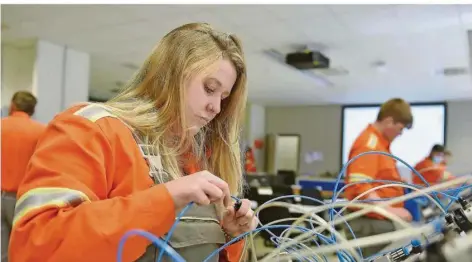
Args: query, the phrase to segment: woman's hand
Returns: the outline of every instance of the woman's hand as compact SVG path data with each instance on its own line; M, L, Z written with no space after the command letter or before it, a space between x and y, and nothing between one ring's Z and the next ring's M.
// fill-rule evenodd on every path
M207 205L222 200L225 206L231 205L230 191L227 183L220 178L214 175L208 171L204 170L196 173L173 180L164 184L168 190L174 201L175 206L177 210L184 207L190 202L194 202L199 205Z
M251 204L250 200L246 199L241 199L241 206L239 210L235 211L234 205L229 206L223 216L222 226L226 233L232 237L236 237L246 232L251 231L257 228L258 223L258 219L254 216L254 212L251 208Z

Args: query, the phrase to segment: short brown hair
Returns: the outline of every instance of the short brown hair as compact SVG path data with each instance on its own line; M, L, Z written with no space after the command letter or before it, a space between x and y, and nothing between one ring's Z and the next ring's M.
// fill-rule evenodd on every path
M388 117L392 117L395 123L400 123L404 124L406 128L411 128L413 124L413 117L409 103L404 100L400 98L394 98L389 100L382 104L377 117L377 121L381 121Z
M446 153L446 151L447 151L443 145L439 144L436 144L432 147L431 152L432 153Z
M11 101L15 106L16 110L24 112L31 116L32 115L34 114L37 101L36 97L31 93L27 91L17 91L13 96Z

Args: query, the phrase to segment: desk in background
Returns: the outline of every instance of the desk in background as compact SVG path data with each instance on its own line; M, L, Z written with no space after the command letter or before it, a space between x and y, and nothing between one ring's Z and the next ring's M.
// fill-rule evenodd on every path
M334 179L300 179L299 178L298 183L302 188L315 188L319 190L325 199L332 198L334 190L335 190L336 180ZM343 180L341 180L338 184L337 190L339 191L341 188L345 186L345 184ZM342 198L344 194L342 192L338 197Z

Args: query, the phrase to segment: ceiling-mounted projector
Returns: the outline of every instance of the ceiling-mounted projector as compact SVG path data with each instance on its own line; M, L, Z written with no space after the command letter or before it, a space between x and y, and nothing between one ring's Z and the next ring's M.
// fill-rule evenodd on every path
M329 68L330 62L329 58L322 54L321 52L308 50L309 51L298 52L292 53L288 53L285 58L285 62L290 65L298 69L324 69Z

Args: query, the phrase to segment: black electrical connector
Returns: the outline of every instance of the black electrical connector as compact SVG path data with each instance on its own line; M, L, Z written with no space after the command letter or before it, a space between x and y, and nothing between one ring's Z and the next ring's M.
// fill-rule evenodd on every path
M446 213L445 219L448 225L452 224L454 223L454 219L452 215L448 213L447 215Z
M472 224L468 219L463 209L457 209L453 211L454 219L455 223L460 230L466 232L472 230Z
M423 252L423 249L421 245L420 241L416 240L412 240L411 242L412 248L410 252L410 254L421 254L419 253Z
M465 211L466 210L471 207L470 206L469 202L462 197L459 197L458 200L459 203Z
M239 200L235 202L234 207L234 208L236 212L241 208L242 202L243 201Z

